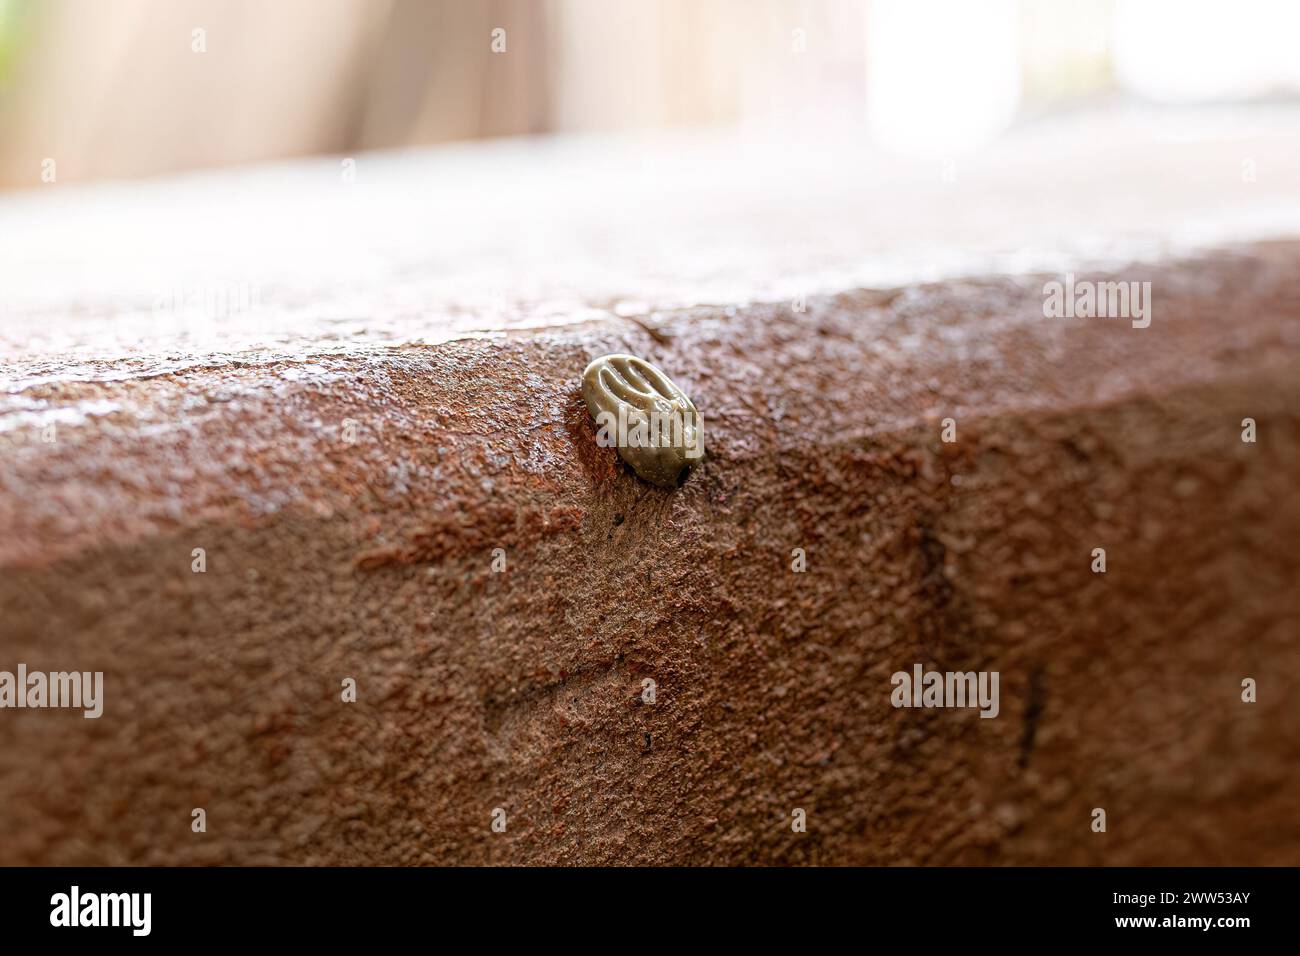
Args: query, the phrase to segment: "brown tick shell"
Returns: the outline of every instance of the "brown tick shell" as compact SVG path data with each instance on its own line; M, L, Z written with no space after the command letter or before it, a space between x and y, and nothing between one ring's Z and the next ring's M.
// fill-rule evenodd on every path
M582 394L588 409L599 428L598 437L606 436L613 439L619 455L642 479L662 487L676 487L685 469L703 460L704 448L702 419L688 396L659 369L640 358L626 354L611 354L592 360L582 375ZM618 428L600 427L611 422L626 422L625 435L620 435ZM653 445L637 440L638 433L649 436ZM605 423L601 419L601 413L606 413Z

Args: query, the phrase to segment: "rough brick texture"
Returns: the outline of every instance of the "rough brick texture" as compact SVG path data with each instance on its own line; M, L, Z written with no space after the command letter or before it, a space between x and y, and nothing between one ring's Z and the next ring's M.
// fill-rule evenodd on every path
M1153 281L1155 322L1044 319L1041 275L997 275L810 295L802 313L781 299L670 308L449 341L274 349L208 361L21 357L7 366L5 469L0 473L2 668L104 670L107 696L101 720L55 711L0 711L0 864L887 863L1300 864L1300 645L1300 495L1300 243L1259 242L1115 265L1090 277ZM596 443L577 379L589 359L612 350L644 354L685 387L705 418L709 458L678 491L648 487ZM889 674L917 663L944 670L993 669L1001 672L1001 715L891 708ZM1090 573L1092 548L1107 548L1108 573ZM191 808L207 809L208 833L190 832ZM1090 832L1091 808L1107 809L1108 833ZM1258 704L1239 701L1245 676L1259 682ZM791 549L806 548L808 572L791 572ZM359 701L340 702L343 678L356 678ZM1258 443L1240 441L1245 416L1258 421ZM789 827L793 807L808 811L806 835ZM957 442L940 442L942 418L957 420ZM60 423L54 444L34 438L45 421ZM191 573L191 550L206 549L207 573ZM506 572L491 573L492 549L506 549ZM495 807L507 811L506 833L489 830ZM640 701L645 678L656 681L656 703Z

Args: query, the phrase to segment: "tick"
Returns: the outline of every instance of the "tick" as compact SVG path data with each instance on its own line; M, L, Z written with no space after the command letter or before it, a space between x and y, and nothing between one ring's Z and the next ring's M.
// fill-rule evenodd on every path
M676 487L689 467L700 462L704 455L703 422L690 397L663 372L643 359L627 354L611 354L596 359L588 365L582 376L582 394L588 409L598 425L597 442L604 447L615 447L623 460L644 480L662 487Z

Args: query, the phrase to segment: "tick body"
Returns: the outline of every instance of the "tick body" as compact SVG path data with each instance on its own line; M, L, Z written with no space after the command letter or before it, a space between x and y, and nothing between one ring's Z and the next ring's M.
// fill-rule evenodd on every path
M616 448L620 456L642 479L662 487L676 487L689 467L701 461L704 455L703 425L700 415L687 395L662 371L640 358L625 354L611 354L596 359L587 366L582 378L582 391L585 402L598 427L597 442L603 446Z

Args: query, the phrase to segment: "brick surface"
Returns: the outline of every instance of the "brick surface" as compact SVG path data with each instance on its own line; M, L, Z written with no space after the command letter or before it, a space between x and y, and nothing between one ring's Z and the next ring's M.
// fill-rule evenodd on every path
M751 297L707 298L751 271L717 262L707 277L650 280L657 301L592 294L585 311L553 308L566 268L535 269L539 290L516 312L487 321L467 306L462 326L432 265L352 330L354 301L335 289L293 314L290 273L260 301L265 327L185 322L130 342L112 322L137 316L149 280L64 295L67 326L18 328L40 305L38 282L16 284L4 399L5 468L0 476L2 668L104 670L106 712L98 721L59 711L0 711L0 863L1300 863L1297 688L1300 555L1300 243L1235 240L1191 250L1140 245L1144 254L1098 266L1085 248L1062 254L1096 279L1151 280L1156 294L1154 324L1043 318L1043 271L998 269L990 242L956 243L968 268L894 284L821 273L797 312L780 283L758 282ZM590 358L615 350L645 355L685 387L705 418L709 457L679 490L651 488L596 444L577 379ZM889 675L910 667L1001 672L1001 715L891 708ZM1187 162L1202 186L1234 149L1210 143ZM1023 190L1007 215L1055 229ZM1247 207L1193 186L1184 208ZM164 201L152 184L89 209ZM826 258L878 262L825 233ZM218 186L201 182L178 194L184 209ZM1259 681L1259 703L1239 702L1244 676ZM1108 833L1089 831L1091 808L1107 808ZM1089 572L1092 548L1108 549L1107 574ZM190 832L191 808L207 809L208 833ZM1243 417L1258 420L1259 442L1240 441ZM794 807L808 811L808 833L790 831ZM790 571L791 549L806 549L808 572ZM956 419L958 441L939 441L944 417ZM357 703L340 702L345 677L357 680ZM208 570L191 573L191 550L202 547ZM496 807L507 811L506 833L489 830ZM493 549L505 549L506 571L491 572ZM761 188L744 208L765 216ZM661 238L639 239L637 261ZM59 269L32 252L31 269Z

